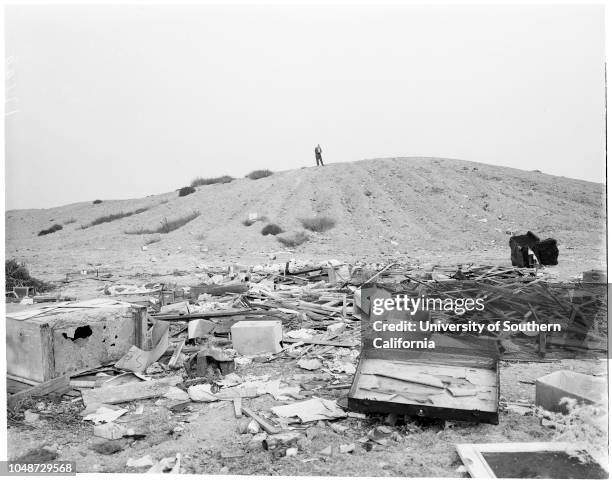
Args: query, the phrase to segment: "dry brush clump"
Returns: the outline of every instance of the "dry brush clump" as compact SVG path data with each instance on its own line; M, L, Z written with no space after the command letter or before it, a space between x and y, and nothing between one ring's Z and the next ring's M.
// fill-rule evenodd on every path
M265 236L268 235L277 235L284 232L284 231L281 227L276 224L272 223L269 223L262 228L261 233L261 234Z
M28 270L23 263L20 263L14 259L5 261L5 287L6 291L11 291L16 287L32 287L38 292L48 291L53 288L53 285L40 280L36 278L31 277Z
M133 230L125 231L125 234L132 235L154 234L158 233L162 234L166 234L176 230L188 223L200 215L200 211L194 211L193 213L177 218L170 220L165 217L160 223L159 227L152 229L143 228L143 227Z
M271 176L273 173L272 171L265 169L263 170L255 170L245 176L247 178L252 179L250 180L255 180Z
M315 216L313 217L300 219L302 226L306 229L313 232L324 232L334 227L336 223L335 219L325 216Z
M178 195L179 197L183 197L193 193L196 192L195 188L191 186L186 186L179 189L178 190Z
M55 224L49 228L41 230L38 234L38 236L42 236L45 235L50 234L63 229L63 227L62 226L58 224Z
M223 184L228 183L234 180L234 178L230 176L224 175L226 176L222 176L214 178L205 178L199 177L194 179L190 186L194 188L199 186L215 184Z
M287 233L276 236L276 239L282 244L287 247L296 247L306 242L309 238L308 234L303 231L299 231L297 232Z
M558 405L566 407L567 413L550 412L538 406L535 414L538 418L546 420L546 425L554 429L555 433L552 439L556 442L566 442L579 447L586 448L589 453L607 459L608 435L607 431L608 419L608 408L606 403L601 402L593 404L583 404L574 399L567 397L562 397ZM574 454L585 463L589 461L583 453Z
M99 217L95 219L88 224L81 225L81 228L84 229L101 224L110 222L127 217L142 213L148 210L148 206L143 208L139 208L134 211L125 212L121 212L107 215Z

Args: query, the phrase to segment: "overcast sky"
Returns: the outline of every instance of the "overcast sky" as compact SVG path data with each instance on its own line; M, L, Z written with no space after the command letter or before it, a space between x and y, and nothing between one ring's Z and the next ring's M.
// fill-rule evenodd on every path
M313 147L320 142L325 162L345 162L375 157L434 156L464 159L602 182L605 168L604 92L604 19L602 6L437 6L423 7L141 6L9 6L6 13L6 51L13 80L9 83L6 125L6 209L56 206L78 201L139 197L173 190L189 183L195 176L244 175L254 169L286 170L314 164Z

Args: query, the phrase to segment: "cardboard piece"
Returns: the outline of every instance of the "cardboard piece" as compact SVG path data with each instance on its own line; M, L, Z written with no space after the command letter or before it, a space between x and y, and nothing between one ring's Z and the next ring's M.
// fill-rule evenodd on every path
M160 308L160 314L177 314L181 315L190 313L189 309L189 305L186 301L182 301L176 303L165 305Z
M148 367L162 356L168 348L169 342L168 322L161 320L157 320L151 329L147 333L147 339L149 337L154 348L148 351L132 346L129 350L115 365L115 368L143 373Z
M124 414L127 413L127 409L116 408L112 409L105 406L99 406L95 412L88 414L84 416L83 420L87 420L92 421L97 425L101 423L107 423L112 422L120 417Z
M215 323L209 320L203 319L194 319L189 321L188 328L188 337L189 339L206 337L211 334L215 327Z
M346 413L333 401L317 398L313 398L309 400L282 406L272 407L272 412L277 416L285 418L298 417L303 423L320 420L329 420L339 418L346 417Z
M149 381L131 383L123 385L98 388L82 392L82 396L85 406L89 406L93 404L117 404L137 400L141 400L150 398L161 397L168 391L168 387L176 385L184 380L181 376L173 376Z

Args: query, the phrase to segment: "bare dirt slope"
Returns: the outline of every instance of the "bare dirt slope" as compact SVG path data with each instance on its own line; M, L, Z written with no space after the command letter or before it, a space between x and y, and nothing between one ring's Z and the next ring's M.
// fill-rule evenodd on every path
M604 265L605 213L605 185L539 173L457 160L430 158L394 158L361 161L280 172L260 180L238 179L230 183L197 187L196 193L183 197L174 192L137 199L104 202L96 205L88 202L47 209L8 211L6 215L6 255L29 263L32 275L59 279L66 271L98 265L127 273L171 272L175 269L188 270L204 263L236 261L262 262L275 251L282 258L359 260L398 257L441 263L498 261L509 264L508 231L526 232L529 228L541 237L555 237L560 245L560 269L569 266L576 272ZM322 234L311 233L309 241L289 252L272 236L261 236L262 222L246 227L242 223L250 213L264 215L287 231L301 229L299 218L317 215L330 216L338 222L334 228ZM158 227L164 218L173 219L196 211L202 213L199 217L174 232L162 234L160 241L141 249L148 236L124 234L129 230ZM146 212L85 229L81 227L101 216L149 207ZM63 230L39 238L36 233L56 223L63 224Z

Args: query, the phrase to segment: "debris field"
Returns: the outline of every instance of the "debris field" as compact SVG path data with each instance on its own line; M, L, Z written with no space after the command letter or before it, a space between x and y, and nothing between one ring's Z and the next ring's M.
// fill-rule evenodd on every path
M253 266L235 264L209 269L198 284L149 282L142 284L116 283L98 272L94 276L102 284L97 298L77 301L49 295L22 309L7 310L9 460L41 458L76 461L78 472L151 472L271 475L458 476L473 474L458 455L457 444L583 441L589 454L599 462L598 446L607 435L601 390L588 393L571 385L572 373L579 373L591 383L606 383L607 303L605 288L584 278L561 283L545 268L469 265L349 264L333 260L317 263L281 263ZM416 371L412 360L377 360L364 346L369 320L368 289L390 294L487 299L486 309L478 313L436 313L437 322L485 324L498 319L522 322L528 318L561 323L563 334L525 332L453 339L456 358L427 360ZM478 351L485 344L493 349L486 352L488 372L481 374L482 358ZM558 402L560 392L572 400Z

